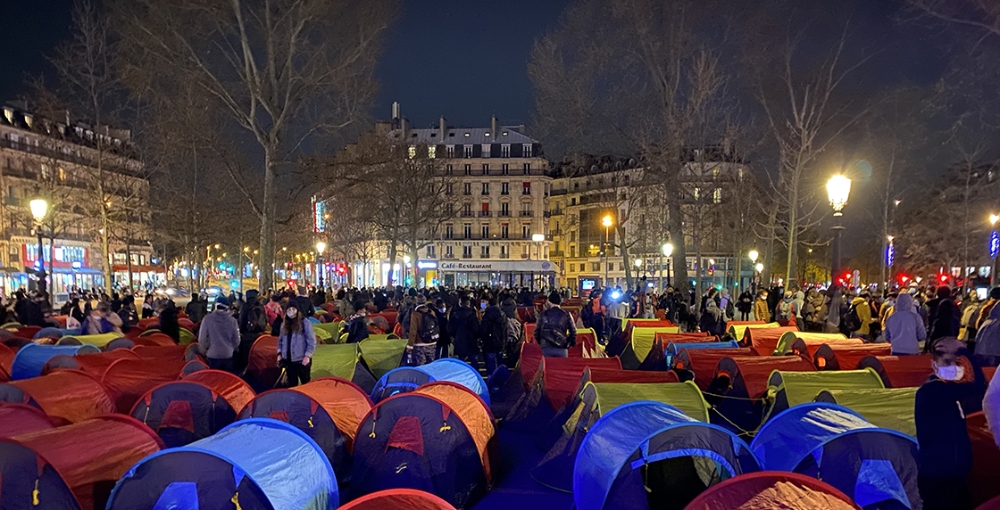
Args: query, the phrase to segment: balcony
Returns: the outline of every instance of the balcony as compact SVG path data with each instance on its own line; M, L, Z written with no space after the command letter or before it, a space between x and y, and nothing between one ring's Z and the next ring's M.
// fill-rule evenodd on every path
M461 211L460 216L463 217L474 217L474 215L472 211Z
M552 189L551 192L551 196L560 196L565 195L569 192L568 191L567 189Z
M563 210L561 209L555 209L549 213L549 216L560 216L564 214Z
M543 213L543 217L547 218L551 217L551 213L548 211L544 211Z
M452 260L456 258L454 254L455 253L445 253L445 256L444 254L443 259L448 260Z
M521 211L520 212L520 217L532 217L533 215L533 211L527 210L523 210Z
M487 253L481 253L480 257L478 258L483 259L489 259L490 257L491 256Z
M551 258L555 258L557 257L561 258L565 256L565 252L561 251L550 251L549 253L549 257Z
M509 253L501 253L499 256L500 259L509 259L510 257Z
M491 212L489 211L479 211L479 217L491 217Z
M463 253L462 258L465 259L471 259L472 257L471 253Z
M498 212L498 217L510 217L510 212L509 210L507 211L502 210Z

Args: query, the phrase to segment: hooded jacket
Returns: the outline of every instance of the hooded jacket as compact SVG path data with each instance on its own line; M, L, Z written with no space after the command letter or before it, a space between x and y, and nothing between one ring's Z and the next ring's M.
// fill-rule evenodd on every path
M989 356L1000 356L1000 306L994 306L991 310L989 316L982 324L976 336L975 354Z
M854 333L866 336L870 334L871 316L871 308L863 297L858 296L851 301L851 304L855 309L861 325Z
M918 342L926 339L926 331L921 317L916 312L912 295L902 292L897 299L892 312L885 321L885 338L891 345L891 354L919 354Z

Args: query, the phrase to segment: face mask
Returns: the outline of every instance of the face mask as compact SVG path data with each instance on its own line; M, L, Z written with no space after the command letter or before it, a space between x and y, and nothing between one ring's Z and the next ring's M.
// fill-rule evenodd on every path
M441 308L439 310L441 313L445 313L446 309L445 308Z
M286 312L286 317L293 319L297 316L297 309L293 308L289 308Z
M956 365L950 365L948 366L940 366L936 367L936 374L940 379L948 381L956 381L962 379L964 375L964 367Z

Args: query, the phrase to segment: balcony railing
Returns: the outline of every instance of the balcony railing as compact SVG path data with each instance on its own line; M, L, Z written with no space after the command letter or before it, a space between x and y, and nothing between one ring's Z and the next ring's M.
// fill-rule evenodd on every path
M501 253L499 256L500 259L509 259L510 257L509 253Z
M527 210L528 211L524 210L520 211L520 216L523 217L532 217L533 215L533 211Z
M491 212L489 211L479 211L479 217L491 217Z
M474 217L474 213L471 211L462 211L460 214L461 217Z
M501 217L510 217L510 211L504 211L502 210L498 212L498 216Z

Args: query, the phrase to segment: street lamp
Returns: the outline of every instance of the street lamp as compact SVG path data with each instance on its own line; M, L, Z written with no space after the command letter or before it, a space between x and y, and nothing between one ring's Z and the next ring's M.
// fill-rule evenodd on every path
M663 256L667 258L666 264L667 268L667 286L671 285L671 280L670 276L671 268L671 257L673 252L674 246L670 242L662 244L661 251ZM662 286L662 269L661 271L661 288Z
M989 245L989 254L992 260L991 274L992 286L996 286L1000 281L995 274L998 270L998 266L997 261L1000 254L1000 234L995 227L1000 219L1000 215L996 214L990 214L989 219L992 229Z
M844 227L842 223L843 209L846 205L848 201L851 188L851 180L845 176L841 175L835 175L828 180L826 187L830 204L834 211L835 224L832 228L834 235L831 250L832 254L831 273L831 286L835 286L837 278L840 272L841 254L841 238Z
M38 254L39 268L35 275L38 277L38 287L39 293L43 295L46 291L46 278L42 234L43 221L47 214L49 205L46 199L39 197L30 201L29 206L32 215L36 222L36 227Z
M316 250L318 255L317 266L319 270L317 271L319 278L319 285L322 290L324 286L325 266L322 259L324 253L327 246L324 241L321 240L316 243Z
M893 280L893 274L892 276L895 254L895 250L893 242L895 236L891 235L887 235L887 245L885 257L885 261L888 272L888 278L886 282L886 290L891 289L891 283Z
M611 215L605 215L602 220L602 224L606 230L606 235L604 249L604 253L605 259L604 264L605 268L604 287L608 287L608 261L609 257L608 250L610 242L609 237L610 228L613 224L613 220Z
M759 252L755 249L751 249L748 253L748 258L750 259L752 263L756 263L757 260L759 256Z

